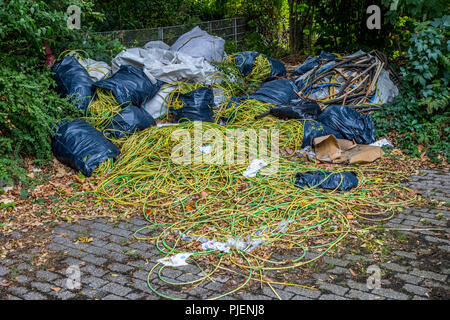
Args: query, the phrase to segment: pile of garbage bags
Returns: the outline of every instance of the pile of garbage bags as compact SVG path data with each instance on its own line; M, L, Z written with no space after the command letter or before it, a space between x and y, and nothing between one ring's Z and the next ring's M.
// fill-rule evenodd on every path
M112 137L118 138L156 125L157 119L167 114L167 101L170 94L183 82L203 83L201 87L177 96L181 102L181 107L172 111L174 122L193 121L214 122L215 101L227 100L229 104L238 104L248 99L254 99L273 105L268 112L257 117L272 115L280 119L296 119L303 122L304 130L302 147L313 147L316 138L332 135L335 139L344 139L360 145L368 145L375 142L375 126L370 116L362 113L361 105L379 105L391 101L398 92L383 64L376 56L361 51L349 56L341 57L324 51L317 57L310 56L289 75L281 61L254 51L237 52L232 54L237 68L243 76L250 74L258 57L265 57L270 65L270 71L255 92L245 97L219 97L211 86L217 80L213 76L219 72L215 64L227 58L224 40L196 27L183 35L170 47L162 41L151 41L142 48L132 48L124 50L111 60L111 66L105 62L79 58L69 55L58 61L52 66L53 76L59 93L85 112L95 97L95 91L100 88L111 91L121 108L120 112L112 117L108 125L100 130L83 120L63 121L56 126L52 141L52 150L57 159L88 176L104 161L117 157L121 151L108 139ZM298 187L338 188L345 191L357 186L357 176L351 173L331 174L321 171L298 174L295 182ZM229 119L220 119L222 125L226 125Z

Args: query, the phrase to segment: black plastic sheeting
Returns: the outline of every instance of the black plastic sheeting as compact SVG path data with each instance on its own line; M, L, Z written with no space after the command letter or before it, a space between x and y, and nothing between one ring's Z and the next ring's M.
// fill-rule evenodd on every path
M322 112L317 102L309 100L303 99L292 100L288 105L282 105L270 108L270 113L276 117L282 119L309 119L316 120L321 113Z
M175 122L193 121L214 122L213 112L214 102L214 97L213 90L208 87L202 87L185 94L181 94L178 96L182 102L183 107L178 109L173 109Z
M245 51L243 52L238 52L233 54L235 58L235 63L241 73L245 76L251 73L255 60L261 53L254 51ZM270 63L271 69L270 78L275 76L278 77L282 77L286 76L286 70L284 64L279 60L265 56Z
M246 51L242 52L238 52L233 54L235 58L235 63L241 73L245 76L246 76L251 73L256 57L260 55L260 53L259 52L251 51Z
M103 162L110 158L115 158L121 153L115 145L105 138L103 134L95 128L83 120L76 119L70 122L65 121L59 124L56 129L54 137L52 137L51 147L54 155L60 162L82 172L87 177L91 176L93 171Z
M137 107L133 105L131 105L121 110L118 114L114 116L110 125L105 128L104 133L111 136L119 138L132 133L136 132L141 131L151 126L155 126L156 122L152 116L148 112L141 108Z
M160 81L153 85L141 69L131 65L122 65L116 73L112 77L95 82L94 87L104 88L112 91L118 103L125 107L129 105L141 106L146 100L154 97L164 83Z
M347 191L358 186L358 182L357 174L353 172L332 173L328 172L320 171L309 171L302 173L297 173L296 176L295 186L301 188L307 187L312 188L319 188L344 191Z
M63 97L69 97L69 101L77 106L78 109L85 111L87 108L93 96L93 82L85 68L74 58L70 56L66 56L62 60L55 62L52 68L52 77L55 81L57 85L57 92Z
M345 106L335 105L330 105L320 115L317 120L328 127L340 133L343 139L354 140L359 144L370 144L375 142L375 126L371 117L360 113L353 109Z
M330 62L328 61L333 61L336 59L336 55L323 51L321 51L320 55L317 57L308 56L306 60L299 66L297 67L291 75L293 77L300 76L307 72L311 70L315 67L322 64L323 61Z
M339 132L334 130L319 122L312 120L305 120L304 123L302 147L312 146L315 138L319 137L333 134L336 138L341 139L345 139Z
M272 58L266 56L266 57L270 63L271 67L271 72L270 76L273 77L285 77L286 75L286 70L284 64L279 60Z
M297 88L295 84L292 80L286 79L278 79L267 82L264 82L257 90L255 93L249 96L250 99L256 99L267 103L271 103L276 105L280 105L287 104L292 100L298 98L297 93L296 95Z

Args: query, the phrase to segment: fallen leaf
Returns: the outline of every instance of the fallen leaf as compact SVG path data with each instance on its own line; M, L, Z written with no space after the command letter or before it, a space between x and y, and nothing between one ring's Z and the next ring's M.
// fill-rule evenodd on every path
M53 287L52 290L56 292L58 292L62 289L59 287Z
M353 277L357 277L357 274L350 268L349 267L349 271Z

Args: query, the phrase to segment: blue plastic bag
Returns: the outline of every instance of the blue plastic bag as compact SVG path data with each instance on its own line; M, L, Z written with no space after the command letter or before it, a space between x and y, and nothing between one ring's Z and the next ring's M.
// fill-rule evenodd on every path
M55 134L52 138L51 147L53 153L60 162L82 172L86 177L90 177L92 173L100 164L108 159L117 157L121 153L115 145L105 138L103 134L95 128L83 120L76 119L70 122L64 121L59 124L55 130Z
M353 109L345 106L335 105L330 105L320 114L317 120L329 128L338 132L343 139L354 140L359 144L370 144L375 142L375 126L371 117L360 113ZM336 138L340 138L337 135Z
M124 107L131 105L142 106L147 100L152 98L156 95L160 88L164 83L160 81L153 85L141 69L131 65L121 65L120 68L112 77L95 82L94 87L107 89L112 91L118 103Z
M214 102L214 97L213 90L208 87L202 87L185 94L181 94L178 96L183 104L182 108L176 109L173 110L174 114L174 118L175 122L194 121L214 122L213 112Z
M114 116L110 124L105 128L104 133L111 136L119 138L132 133L136 132L141 131L151 126L155 126L156 122L152 116L148 112L141 108L137 107L133 105L131 105L121 110L118 114Z
M297 173L296 176L295 186L300 188L304 188L306 187L315 189L319 188L335 190L336 189L342 191L347 191L358 186L359 181L356 173L352 172L333 173L321 171L307 171L309 172Z
M93 82L85 68L74 58L70 56L66 56L62 60L55 62L52 68L52 77L55 81L57 85L57 92L63 97L68 97L70 102L75 104L78 109L85 111L92 99L93 93Z

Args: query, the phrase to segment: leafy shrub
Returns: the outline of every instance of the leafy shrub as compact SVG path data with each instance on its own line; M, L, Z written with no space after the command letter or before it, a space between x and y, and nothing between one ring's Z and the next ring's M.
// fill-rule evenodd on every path
M84 49L93 58L108 58L122 48L117 42L98 41L97 37L85 38L83 34L89 30L87 21L90 16L101 20L100 15L92 11L92 1L72 0L55 1L11 0L9 1L0 1L0 156L0 184L11 183L15 180L26 180L26 173L23 158L30 158L37 162L42 162L51 158L50 145L50 137L51 127L61 118L79 115L78 111L64 99L60 98L56 92L54 82L50 76L50 71L44 64L45 58L43 44L44 39L51 45L54 54L57 58L59 53L67 49ZM66 10L69 5L78 5L82 10L82 25L86 22L83 30L71 30L67 28L67 15Z
M450 156L449 144L450 122L449 100L450 100L448 87L449 77L449 60L450 40L447 40L449 35L450 16L415 24L415 29L410 38L410 45L406 57L406 66L402 68L401 73L403 77L401 94L390 104L383 106L383 110L374 116L377 123L379 137L385 135L392 130L396 131L399 135L396 142L406 152L415 156L420 154L418 146L422 146L425 153L435 162L441 162L441 155L448 160Z

